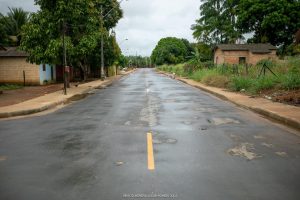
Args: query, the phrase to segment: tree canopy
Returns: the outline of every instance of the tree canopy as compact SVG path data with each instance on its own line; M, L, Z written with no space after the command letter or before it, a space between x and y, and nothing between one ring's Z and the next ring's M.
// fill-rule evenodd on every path
M248 42L263 43L269 42L270 43L277 46L289 46L293 41L293 36L300 27L300 0L216 0L201 0L202 2L200 9L200 17L192 27L194 37L199 41L209 44L228 43L235 43L237 40L242 38L242 34L250 33L253 37L249 38Z
M119 53L119 48L114 39L110 34L109 29L115 27L117 23L122 16L122 11L117 0L71 0L67 1L63 0L35 0L35 3L40 6L40 10L36 13L32 14L30 21L23 28L21 46L22 49L29 53L29 61L36 63L41 63L62 64L63 52L62 44L63 32L66 36L65 39L68 58L67 62L75 66L79 66L83 71L87 71L87 67L100 60L100 45L101 33L105 39L104 43L105 45L104 54L108 61L106 64L110 64L112 62L107 58L111 58L112 52L117 54ZM105 17L101 22L101 11ZM101 30L101 23L105 26ZM109 48L115 48L113 51Z
M192 50L191 50L189 42L186 40L173 37L168 37L160 40L153 51L151 56L151 60L156 64L158 65L165 64L175 64L180 63L186 60Z
M293 36L300 27L300 0L271 0L267 1L263 0L240 0L238 7L238 26L240 30L244 33L252 32L255 34L251 40L253 42L268 42L272 44L277 46L282 45L287 46L293 42Z
M0 35L1 35L0 39L0 43L4 45L13 46L17 46L20 44L21 36L21 32L22 26L28 22L30 16L29 12L24 11L22 8L9 8L9 12L5 15L0 13Z
M240 31L236 27L236 17L237 7L240 0L201 0L202 3L200 7L200 13L201 17L196 20L196 24L192 25L193 35L198 41L203 42L208 44L229 43L234 43L238 39L242 37Z

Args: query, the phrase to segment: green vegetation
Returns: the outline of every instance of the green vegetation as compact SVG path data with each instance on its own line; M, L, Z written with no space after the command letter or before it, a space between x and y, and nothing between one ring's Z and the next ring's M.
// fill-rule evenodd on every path
M101 34L104 39L104 47L105 66L110 66L117 62L121 55L121 51L116 41L114 32L109 30L115 27L118 22L122 17L123 13L117 0L71 0L67 1L61 0L54 1L50 0L36 0L35 2L41 9L37 12L32 14L29 21L22 28L22 32L21 49L29 53L28 60L37 64L46 63L61 65L63 64L63 34L65 31L65 38L67 57L67 64L79 68L85 80L86 80L89 67L94 68L99 68L101 57ZM105 18L100 18L102 12ZM108 69L105 71L108 73Z
M22 88L24 87L20 85L10 84L1 84L0 87L0 91L7 90L13 90Z
M17 46L20 44L21 38L21 32L22 26L26 24L29 21L30 15L29 13L25 11L21 8L9 8L9 12L5 15L4 15L0 13L0 36L1 34L0 40L0 44L4 45L13 46Z
M192 27L194 37L199 41L212 45L222 43L235 43L237 39L243 39L243 34L248 33L254 33L252 37L247 41L251 43L264 43L268 42L276 46L281 46L282 53L286 53L288 47L293 41L294 34L296 33L300 26L300 1L296 0L254 0L201 0L200 13L201 16Z
M245 67L241 65L235 69L233 65L221 65L210 68L203 66L196 68L191 68L191 65L189 63L174 65L163 65L157 68L160 70L172 73L195 80L210 86L225 88L229 89L233 91L241 91L245 92L249 94L257 94L264 90L275 89L292 90L296 89L300 89L300 72L299 68L300 64L300 58L292 58L288 60L275 63L271 63L268 61L261 61L258 65L250 67L247 74ZM265 76L258 77L262 66L262 64L268 63L273 65L270 67L276 75L275 77L271 72L267 71Z
M151 58L154 64L158 65L167 64L177 64L186 61L189 56L191 56L193 49L190 43L185 39L180 39L173 37L168 37L160 40L155 48L152 53Z

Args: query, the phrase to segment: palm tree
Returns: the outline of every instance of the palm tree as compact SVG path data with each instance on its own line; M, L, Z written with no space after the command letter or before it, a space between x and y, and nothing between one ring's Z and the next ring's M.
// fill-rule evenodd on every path
M0 13L0 15L3 27L4 30L11 40L18 45L20 44L21 36L21 27L29 21L30 14L22 9L23 8L9 8L9 11L6 16Z

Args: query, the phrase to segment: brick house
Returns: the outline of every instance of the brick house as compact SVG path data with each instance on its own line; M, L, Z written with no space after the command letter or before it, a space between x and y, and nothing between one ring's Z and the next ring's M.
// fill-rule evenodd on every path
M38 65L30 63L26 61L28 55L25 52L17 50L17 47L4 47L0 45L0 83L8 83L23 84L25 79L25 85L41 85L49 83L56 82L56 68L54 65L44 64Z
M255 65L261 60L266 59L277 59L276 52L277 48L274 46L270 44L221 44L216 46L214 53L214 63L217 64L246 64L244 63Z

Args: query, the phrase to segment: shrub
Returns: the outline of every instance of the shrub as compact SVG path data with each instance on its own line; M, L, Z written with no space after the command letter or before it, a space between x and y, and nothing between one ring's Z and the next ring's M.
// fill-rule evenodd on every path
M209 74L204 76L201 82L207 84L207 85L217 87L224 88L228 85L229 81L229 78L227 76L216 74Z
M260 91L269 89L274 88L274 87L277 83L278 82L275 77L264 77L256 80L252 80L254 81L253 84L253 88L251 88L252 91L250 92L256 93Z
M229 85L230 89L234 90L235 91L241 91L242 89L249 90L249 89L253 84L253 80L249 78L245 77L240 77L236 76L232 78L230 83Z
M300 88L300 74L296 73L290 73L283 75L281 78L281 87L284 89L289 89L287 90L296 89Z

